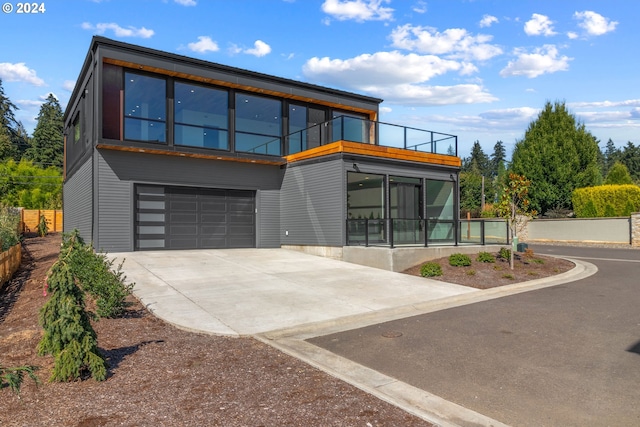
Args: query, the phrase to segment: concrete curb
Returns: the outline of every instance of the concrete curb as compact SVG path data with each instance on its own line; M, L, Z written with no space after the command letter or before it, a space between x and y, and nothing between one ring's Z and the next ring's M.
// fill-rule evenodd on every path
M325 350L305 341L311 338L363 327L388 321L441 310L563 284L586 278L597 272L597 267L590 263L566 257L576 265L572 270L559 275L461 295L369 314L353 316L332 321L305 325L294 328L277 330L255 335L254 338L381 399L438 426L507 426L505 424L388 376Z

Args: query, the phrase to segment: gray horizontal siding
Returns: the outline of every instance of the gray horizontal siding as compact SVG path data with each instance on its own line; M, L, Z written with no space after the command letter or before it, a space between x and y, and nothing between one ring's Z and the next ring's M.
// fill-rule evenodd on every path
M77 169L76 173L65 181L63 188L63 207L64 211L63 220L63 231L67 233L77 229L86 243L91 243L92 239L92 163L90 158Z
M307 245L340 246L344 244L345 189L343 163L340 159L326 162L316 163L290 167L286 169L281 192L281 243L288 245Z
M263 248L275 248L280 247L280 190L264 190L257 193L258 217L258 233L257 246Z
M133 251L133 198L132 189L133 185L129 182L120 180L116 173L99 152L97 152L97 207L96 211L97 231L95 246L97 250L104 250L108 252Z

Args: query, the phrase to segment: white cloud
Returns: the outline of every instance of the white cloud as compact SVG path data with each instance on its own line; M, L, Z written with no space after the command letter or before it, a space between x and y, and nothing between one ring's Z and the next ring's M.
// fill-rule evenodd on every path
M526 34L531 36L538 35L551 36L557 34L557 33L553 31L553 23L547 16L535 13L534 12L531 19L525 23L524 30Z
M216 42L212 40L209 36L198 36L198 42L192 42L187 45L190 50L201 53L214 52L220 50Z
M439 33L435 28L410 25L406 24L393 30L390 36L394 47L422 53L438 55L446 54L450 58L461 58L467 60L487 60L502 53L502 49L495 45L487 44L492 40L492 36L480 34L476 36L469 34L467 30L458 28L448 29Z
M578 26L584 29L588 34L597 36L602 35L608 32L614 31L618 23L617 21L613 21L593 11L574 12L574 18L579 21Z
M98 34L102 34L109 30L111 30L118 37L132 37L149 38L151 37L156 33L152 30L144 27L138 28L131 26L125 28L115 23L99 23L94 26L93 24L86 22L81 24L82 29L95 31Z
M63 89L69 92L72 92L75 87L76 81L69 80L65 80L62 87L63 87Z
M174 0L175 2L176 3L183 6L196 6L196 4L197 4L195 0Z
M567 36L568 38L574 40L572 39L577 39L579 37L577 33L573 32L569 31L571 32L567 32Z
M256 40L254 44L254 48L244 50L244 53L256 56L257 57L261 57L266 55L270 53L271 51L271 47L266 43L260 40Z
M392 20L394 9L382 6L382 3L388 3L390 0L325 0L321 7L323 12L339 20L354 20L358 22L362 22L370 20Z
M18 100L14 103L22 109L30 109L35 107L38 108L45 102L42 100Z
M572 108L612 108L624 106L640 106L640 99L629 99L631 100L615 101L609 101L581 102L575 102L566 104Z
M440 105L485 102L497 100L479 84L464 84L452 86L430 86L423 84L433 77L454 71L464 74L477 70L472 64L443 59L433 55L403 54L397 51L360 55L351 59L312 58L306 62L303 68L304 75L311 80L363 92L380 97L389 102L407 105Z
M379 108L379 112L382 114L387 114L392 112L393 111L392 108L386 106L382 106Z
M569 62L573 59L566 56L560 56L557 48L553 45L546 45L542 47L534 49L533 53L527 53L522 49L515 49L514 53L518 58L514 61L509 61L508 65L499 72L502 77L517 76L525 76L529 78L534 78L546 73L551 73L568 70Z
M423 14L427 12L427 3L424 1L421 0L417 2L416 3L412 8L413 11L420 14Z
M45 85L44 80L38 77L36 71L27 67L25 63L0 63L0 79L1 79L7 82L25 82L37 86L41 86Z
M489 27L495 23L498 23L499 21L497 17L491 15L485 14L479 23L479 26L482 28Z

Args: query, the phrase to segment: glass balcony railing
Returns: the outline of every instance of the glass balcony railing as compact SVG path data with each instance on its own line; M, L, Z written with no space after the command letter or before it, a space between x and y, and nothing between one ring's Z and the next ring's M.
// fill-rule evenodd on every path
M289 155L338 141L344 141L375 145L429 153L457 156L458 151L457 142L457 136L426 130L374 121L348 116L339 116L329 121L321 123L288 135L282 138L277 138L253 148L250 152L265 154L273 152L272 146L279 146L284 141L284 155Z
M455 220L392 219L348 219L347 224L347 246L385 246L389 247L410 246L423 246L464 245L509 244L507 222L500 219L457 220L457 224Z

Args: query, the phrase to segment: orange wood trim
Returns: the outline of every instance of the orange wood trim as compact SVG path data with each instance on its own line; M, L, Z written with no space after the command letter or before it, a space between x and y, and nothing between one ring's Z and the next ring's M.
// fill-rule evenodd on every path
M397 148L380 146L353 142L342 141L338 141L333 143L284 157L290 163L298 161L310 159L342 152L343 153L355 154L372 157L385 158L431 164L443 165L457 167L461 167L461 159L457 157L439 154L419 152Z
M239 89L250 92L265 94L282 98L291 99L307 103L313 103L343 110L352 111L367 114L371 120L376 120L377 116L375 111L338 104L276 91L256 88L225 81L168 70L160 68L147 66L120 60L109 58L104 58L102 62L106 63L129 68L189 80L226 87Z
M118 151L133 152L180 157L204 159L211 160L228 161L244 163L271 165L279 166L285 164L285 161L280 158L272 161L268 160L242 158L240 157L233 157L222 155L215 155L179 152L167 150L140 148L136 147L105 144L98 144L96 148L102 149Z

